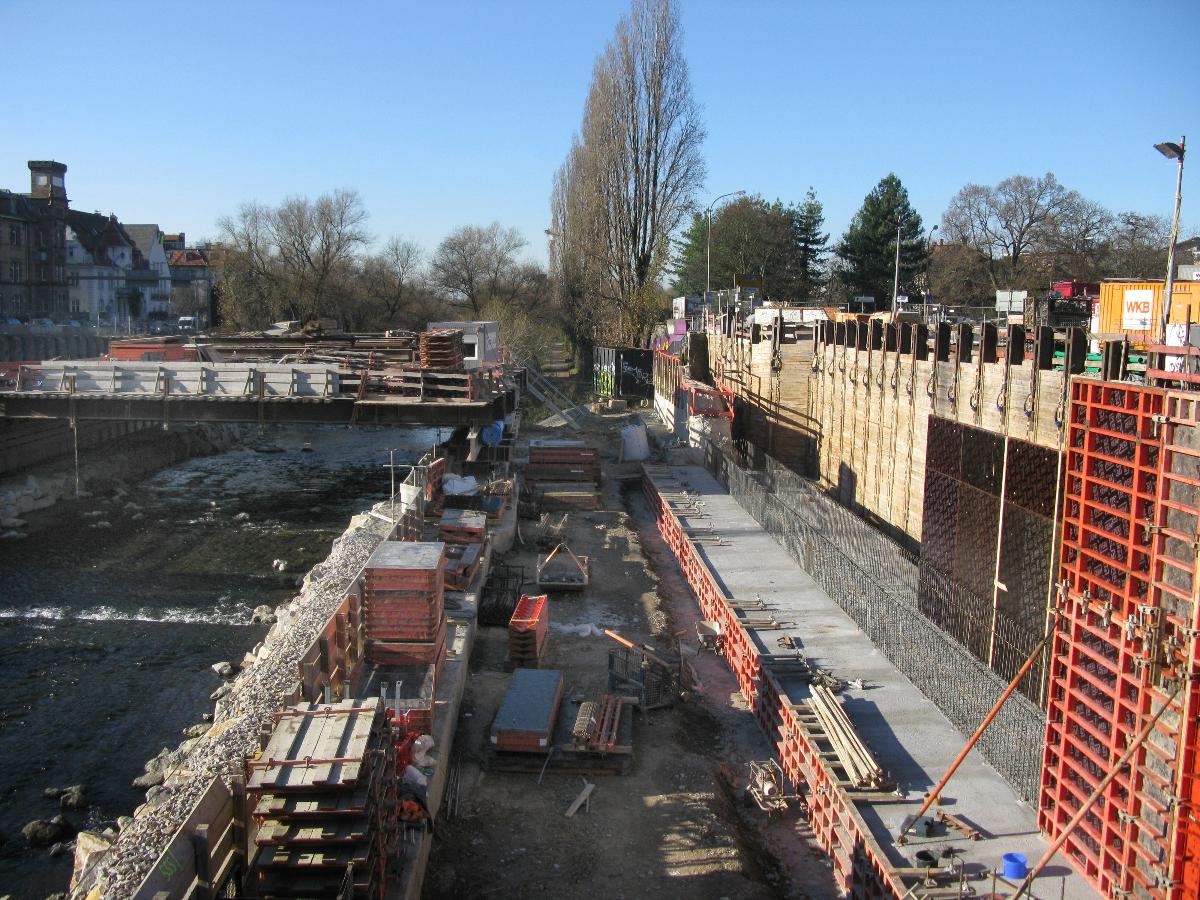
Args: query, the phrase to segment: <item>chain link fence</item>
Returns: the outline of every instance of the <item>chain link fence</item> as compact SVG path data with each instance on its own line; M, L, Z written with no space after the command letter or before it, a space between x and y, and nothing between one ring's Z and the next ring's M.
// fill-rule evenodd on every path
M707 466L727 487L733 497L763 526L864 631L874 645L965 734L973 733L1008 684L919 611L917 593L937 595L946 606L963 602L959 586L922 574L917 558L802 478L768 457L765 468L747 471L712 444L705 452ZM1045 723L1044 712L1026 697L1014 693L976 746L1027 802L1038 796Z

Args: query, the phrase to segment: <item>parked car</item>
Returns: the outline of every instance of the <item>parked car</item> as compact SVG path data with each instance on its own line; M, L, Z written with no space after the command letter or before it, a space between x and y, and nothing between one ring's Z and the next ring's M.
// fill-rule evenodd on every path
M79 328L85 327L80 320L71 319L73 320L67 320L62 323L64 327Z

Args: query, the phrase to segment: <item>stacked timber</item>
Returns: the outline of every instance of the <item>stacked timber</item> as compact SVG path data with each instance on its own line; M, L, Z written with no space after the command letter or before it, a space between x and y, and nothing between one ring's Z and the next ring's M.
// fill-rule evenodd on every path
M446 563L446 547L441 541L428 543L387 541L378 546L363 570L362 585L367 662L375 665L396 666L434 665L436 678L445 654L447 624L444 612L444 582Z
M529 461L525 469L525 477L528 484L535 489L544 510L594 510L599 508L600 460L598 448L577 440L534 440L529 444Z
M509 659L516 668L539 668L545 652L549 620L549 604L547 595L530 596L522 595L509 621L508 630Z
M464 360L463 332L455 329L434 329L425 331L420 334L419 345L420 364L423 369L462 369Z
M828 687L814 683L811 687L810 707L820 722L823 730L851 784L855 787L870 788L883 788L887 786L885 773L861 739L839 701Z
M394 856L400 827L396 815L398 781L392 761L390 728L378 698L329 704L301 704L276 715L273 731L261 756L247 762L247 794L253 840L249 882L258 898L352 898L382 900L386 892L388 859Z

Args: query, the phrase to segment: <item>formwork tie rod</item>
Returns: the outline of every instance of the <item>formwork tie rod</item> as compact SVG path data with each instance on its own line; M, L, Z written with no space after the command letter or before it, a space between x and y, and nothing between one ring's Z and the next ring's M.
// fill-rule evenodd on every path
M1182 679L1171 694L1145 725L1134 740L1110 769L1072 818L1063 828L1037 863L1029 872L1012 897L1017 900L1027 892L1033 881L1051 860L1093 806L1151 733L1158 721L1172 704L1187 681Z
M932 790L928 794L918 812L907 821L897 836L897 841L902 844L907 834L935 802L947 784L986 730L995 719L1003 706L1015 691L1041 654L1054 631L1053 623L1048 632L1031 652L1017 673L955 759L946 773Z

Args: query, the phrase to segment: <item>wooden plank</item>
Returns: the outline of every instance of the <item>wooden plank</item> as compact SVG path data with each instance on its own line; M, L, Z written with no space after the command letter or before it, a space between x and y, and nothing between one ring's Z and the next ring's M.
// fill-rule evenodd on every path
M131 900L150 900L161 892L173 897L182 897L190 890L196 876L195 856L192 850L192 837L199 825L205 824L225 815L228 806L228 815L232 818L232 795L219 778L214 778L150 870L132 895Z

